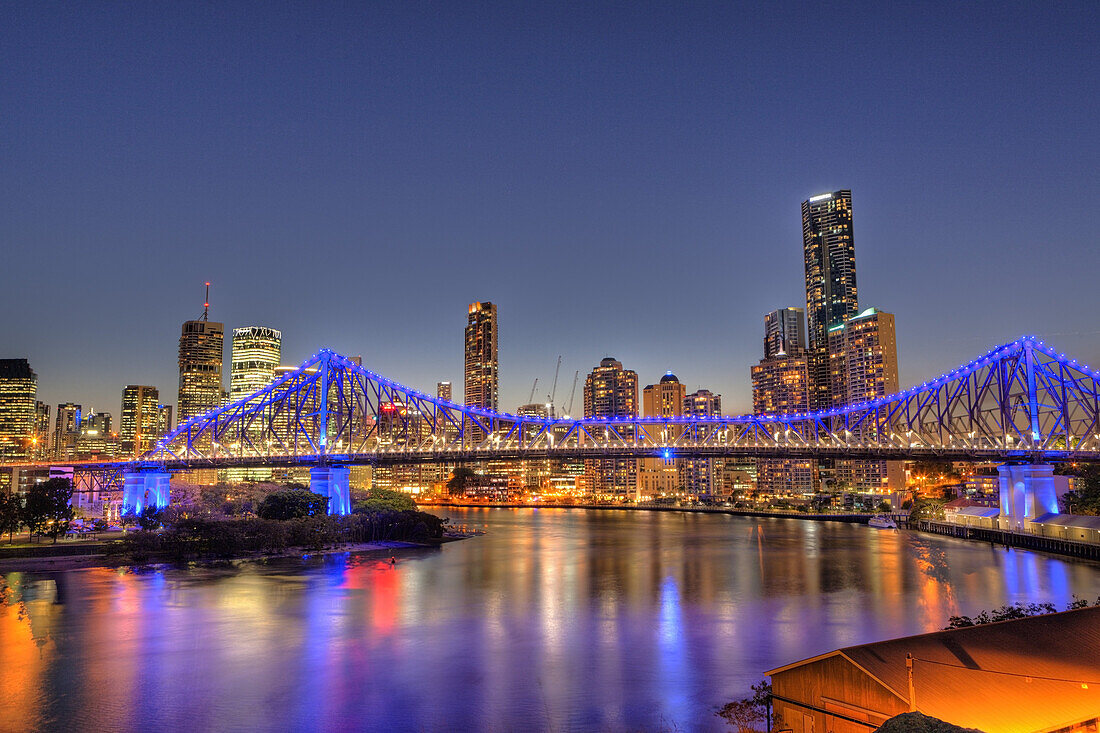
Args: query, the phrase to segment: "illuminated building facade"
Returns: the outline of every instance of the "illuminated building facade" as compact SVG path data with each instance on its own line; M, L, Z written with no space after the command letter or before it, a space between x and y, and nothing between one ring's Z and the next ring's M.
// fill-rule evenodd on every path
M705 458L684 459L681 466L682 482L688 494L694 497L715 498L721 491L721 480L719 466L721 459ZM687 417L714 417L721 416L721 396L705 389L701 389L684 397L682 414Z
M51 448L50 409L47 403L36 400L34 436L32 442L34 447L33 456L36 461L49 457Z
M66 444L75 438L78 433L81 419L81 405L69 402L58 404L55 416L55 425L51 442L51 456L60 457L64 454Z
M828 378L828 328L845 322L858 312L858 299L854 245L851 190L841 190L812 197L802 203L802 216L807 326L813 387L811 401L811 409L827 408L830 402Z
M203 414L220 406L223 398L222 377L224 342L224 324L203 320L194 320L183 323L179 346L179 387L177 407L178 421L183 422L193 417Z
M168 434L172 431L174 425L173 420L173 405L158 404L157 413L157 438L162 437Z
M161 435L159 423L159 391L156 387L141 385L129 385L123 390L119 428L119 437L121 454L128 457L139 457L154 448L157 440Z
M465 331L465 365L464 404L490 410L496 410L498 405L498 363L497 308L492 302L475 302L469 306L468 321Z
M770 312L765 317L764 358L802 353L807 347L805 324L805 315L803 309L799 308L788 307Z
M37 377L26 359L0 359L0 461L26 461L34 456L34 439L36 427Z
M656 498L664 496L671 496L684 493L681 475L681 462L678 458L649 457L638 459L638 484L641 497ZM647 385L642 391L643 415L647 417L678 417L683 415L686 388L670 370L655 384ZM677 435L669 434L662 437L669 442L676 440Z
M765 358L751 368L754 414L778 414L804 412L810 409L813 389L811 354L802 346L786 338L782 352L777 348L769 355L769 342L778 345L778 341L765 338ZM805 459L756 459L756 477L758 491L767 494L812 494L819 486L819 473L816 461ZM799 312L799 309L787 308L765 316L765 328L779 320L775 313Z
M828 329L830 393L834 407L866 402L900 391L895 331L894 315L873 308L869 308L844 322ZM904 474L901 461L836 461L836 478L839 483L858 490L896 490L904 487Z
M452 401L452 385L450 381L442 381L437 383L437 398L448 401Z
M586 378L584 390L584 414L585 418L638 417L638 374L632 370L625 370L620 362L610 357L604 359ZM586 484L590 492L598 496L625 498L637 496L637 459L594 459L585 461Z
M281 331L266 327L250 326L233 330L230 372L230 403L239 400L262 389L271 383L281 360Z

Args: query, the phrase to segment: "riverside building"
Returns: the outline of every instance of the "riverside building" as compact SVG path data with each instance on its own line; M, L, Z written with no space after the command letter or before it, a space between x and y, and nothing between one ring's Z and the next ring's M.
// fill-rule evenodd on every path
M685 494L681 474L681 461L673 457L647 457L638 459L638 484L640 497L651 499ZM661 417L670 418L681 417L684 413L684 405L686 394L686 388L670 370L655 384L647 385L643 390L643 416L648 417ZM664 442L672 443L680 434L680 428L664 428L664 434L656 437Z
M26 359L1 359L0 364L0 461L26 461L32 458L35 452L34 441L36 423L37 377ZM10 476L3 476L0 482L10 482Z
M584 389L584 417L589 418L638 417L638 375L632 370L625 370L620 362L608 356L587 376ZM637 459L607 459L587 459L585 465L586 483L588 490L598 498L636 499L638 494L637 475Z

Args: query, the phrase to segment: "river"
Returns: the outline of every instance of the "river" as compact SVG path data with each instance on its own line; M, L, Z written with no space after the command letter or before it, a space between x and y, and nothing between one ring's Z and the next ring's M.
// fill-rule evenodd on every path
M443 509L454 522L486 527L488 534L437 548L399 550L394 568L388 554L332 555L233 564L220 568L97 569L5 574L0 619L0 730L411 731L481 730L620 731L723 730L714 710L743 695L768 669L838 647L943 628L951 614L971 614L1015 601L1052 601L1062 608L1076 594L1094 600L1100 593L1100 565L948 538L838 523L669 512L544 509Z

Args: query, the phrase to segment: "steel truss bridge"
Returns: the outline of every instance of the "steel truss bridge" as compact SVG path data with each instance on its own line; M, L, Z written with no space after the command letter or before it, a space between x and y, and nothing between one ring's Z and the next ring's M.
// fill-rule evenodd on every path
M136 508L150 501L166 505L170 471L247 467L311 467L312 484L350 511L345 467L519 459L715 458L728 457L846 459L939 459L1041 464L1065 461L1100 463L1100 373L1065 356L1034 337L1023 337L909 390L868 402L822 411L788 414L676 418L644 417L551 418L507 414L456 404L418 391L378 375L329 350L320 350L297 369L248 397L182 423L142 459L74 464L59 461L97 482L123 483Z

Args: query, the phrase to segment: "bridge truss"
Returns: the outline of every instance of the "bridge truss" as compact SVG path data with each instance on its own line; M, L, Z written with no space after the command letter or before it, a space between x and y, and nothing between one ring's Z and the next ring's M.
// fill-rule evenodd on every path
M909 459L930 457L963 460L1100 462L1100 374L1055 351L1034 337L1024 337L914 388L869 402L823 411L794 414L680 418L548 418L511 415L455 404L410 388L372 372L331 351L320 350L296 370L248 397L181 424L138 464L149 467L186 468L260 465L391 464L558 457L720 457L724 456Z

